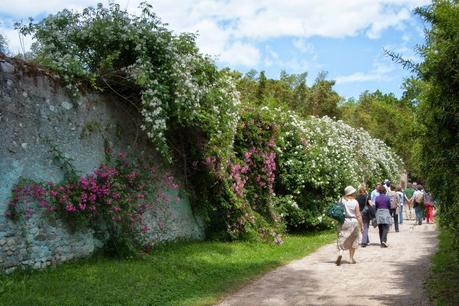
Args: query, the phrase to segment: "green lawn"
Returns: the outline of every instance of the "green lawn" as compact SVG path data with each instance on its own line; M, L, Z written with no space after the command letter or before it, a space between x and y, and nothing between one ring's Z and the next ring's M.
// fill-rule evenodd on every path
M450 241L451 241L450 237L453 234L448 232L444 229L440 227L439 244L439 248L437 253L433 257L432 261L433 265L431 274L427 282L427 290L430 298L435 305L459 305L459 261L456 253L452 250Z
M235 290L251 279L273 268L309 254L321 246L332 241L336 236L332 231L307 235L294 235L286 237L284 244L280 246L260 243L236 242L231 243L213 242L193 242L169 244L158 248L145 258L132 260L117 260L97 257L84 261L65 264L58 267L30 273L18 273L8 276L0 276L0 305L165 305L209 305L215 302L225 294Z

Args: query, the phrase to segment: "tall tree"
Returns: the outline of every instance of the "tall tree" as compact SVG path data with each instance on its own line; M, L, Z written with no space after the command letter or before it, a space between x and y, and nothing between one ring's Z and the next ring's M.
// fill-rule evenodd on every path
M364 92L357 101L353 100L346 102L339 107L341 118L350 125L356 128L362 128L366 130L373 136L382 140L396 151L398 155L402 157L408 170L413 177L419 176L418 151L417 140L420 129L416 119L415 107L411 102L407 102L409 98L399 100L392 94L384 94L378 90L372 93Z
M321 72L316 79L315 82L310 89L307 101L307 104L310 110L310 114L316 116L321 117L327 115L331 117L336 117L338 114L337 106L341 99L337 92L333 90L333 86L335 85L335 81L331 80L326 80L327 73Z
M459 198L456 193L459 188L459 5L458 1L434 0L431 5L417 9L417 13L431 26L426 29L426 44L419 49L424 61L417 67L418 78L423 82L419 98L420 102L420 117L425 128L425 133L421 139L422 151L422 168L426 177L428 186L432 189L439 201L442 223L450 228L455 236L454 243L459 258Z
M258 86L256 96L257 100L261 103L263 100L265 96L266 86L267 79L265 73L265 71L261 71L261 72L258 79Z

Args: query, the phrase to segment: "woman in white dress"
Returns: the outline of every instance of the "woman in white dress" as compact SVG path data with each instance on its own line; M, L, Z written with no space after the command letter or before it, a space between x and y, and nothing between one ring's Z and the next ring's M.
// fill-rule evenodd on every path
M354 258L355 251L358 247L361 233L363 230L363 223L362 218L357 200L355 198L356 189L351 186L347 186L344 191L344 196L342 197L340 202L343 206L345 210L345 219L343 223L339 225L338 234L337 245L339 252L338 256L336 260L336 265L340 266L343 251L349 249L350 263L355 264L356 262Z

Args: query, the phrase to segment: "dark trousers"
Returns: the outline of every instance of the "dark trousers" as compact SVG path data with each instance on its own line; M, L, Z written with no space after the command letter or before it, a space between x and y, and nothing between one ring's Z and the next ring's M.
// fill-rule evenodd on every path
M422 219L423 209L418 203L418 206L415 207L416 221L420 226L422 223Z
M389 224L378 224L379 232L380 242L387 242L387 235L389 231Z
M362 216L364 228L362 235L362 239L361 244L364 245L369 244L368 230L369 230L370 219L369 216Z
M396 212L396 210L392 210L391 208L390 212L394 220L395 230L397 232L399 232L399 228L398 215Z

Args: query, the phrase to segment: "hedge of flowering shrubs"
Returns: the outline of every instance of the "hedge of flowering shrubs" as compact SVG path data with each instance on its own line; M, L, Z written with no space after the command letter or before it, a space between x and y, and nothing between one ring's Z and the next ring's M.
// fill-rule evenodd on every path
M8 205L7 214L11 219L16 220L22 217L27 219L37 212L36 204L48 213L49 217L60 218L75 227L80 226L92 227L98 232L103 231L108 239L104 244L109 253L123 256L130 254L140 247L149 248L152 242L147 239L151 231L162 229L149 228L143 217L145 213L155 207L167 206L171 200L165 192L178 188L172 175L158 168L153 159L143 155L135 157L128 157L125 153L113 154L107 149L105 161L92 173L86 176L76 177L71 177L57 184L52 182L42 183L23 181L16 185L12 191L12 197ZM159 220L159 223L164 223L168 220Z
M275 156L275 159L267 158L267 152L262 154L262 165L269 164L268 169L274 169L271 176L263 168L258 171L259 175L270 178L267 193L261 192L266 185L265 181L256 179L244 190L247 194L247 200L255 206L260 206L256 201L263 197L264 214L268 220L279 220L282 216L289 228L308 229L330 225L329 220L323 216L328 205L340 196L345 186L350 185L357 186L361 182L365 182L370 186L386 178L397 181L403 162L382 142L373 138L363 130L357 130L341 122L325 117L321 118L311 117L305 120L298 117L295 113L279 109L263 108L249 108L241 119L235 145L237 155L246 157L254 151L268 152L270 157ZM244 162L241 170L251 164ZM250 178L244 176L242 182Z
M328 118L316 118L302 119L290 111L265 107L241 107L238 94L228 69L219 70L209 57L200 54L192 34L175 35L165 27L155 15L148 4L142 3L140 16L131 16L113 3L108 7L87 8L81 14L65 10L40 21L20 27L22 33L33 35L36 40L33 46L34 61L59 73L72 93L76 94L85 79L97 90L112 90L132 98L127 100L136 107L143 120L141 127L165 160L170 162L183 171L183 183L196 211L207 221L207 236L223 239L263 239L280 243L285 228L307 229L328 226L331 221L323 218L325 207L337 198L345 186L365 181L371 184L386 178L396 180L402 162L383 142L371 138L364 130L356 130L339 121ZM111 245L137 243L135 236L142 232L142 216L148 207L154 207L160 199L147 198L147 194L162 194L152 189L150 193L152 172L139 161L132 163L125 159L109 160L91 175L55 184L24 184L15 188L9 211L11 217L26 216L31 212L26 199L31 198L52 213L69 220L92 225L99 219L109 226Z

